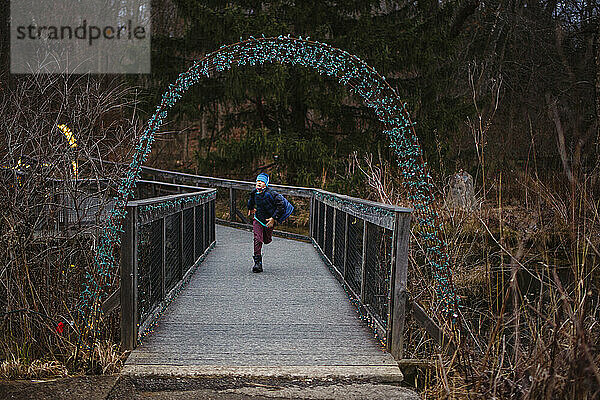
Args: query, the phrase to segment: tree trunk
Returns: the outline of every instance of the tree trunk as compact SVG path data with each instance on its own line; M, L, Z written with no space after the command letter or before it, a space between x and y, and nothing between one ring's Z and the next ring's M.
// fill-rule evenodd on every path
M556 99L551 98L550 94L546 94L546 101L548 106L548 110L549 118L554 122L556 129L557 133L558 145L558 151L562 161L563 169L570 183L574 185L574 177L570 165L567 153L563 126L558 112Z

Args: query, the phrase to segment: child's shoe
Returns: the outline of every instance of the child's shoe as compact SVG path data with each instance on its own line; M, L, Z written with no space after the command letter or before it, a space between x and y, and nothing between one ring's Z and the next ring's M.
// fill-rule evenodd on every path
M253 256L255 264L252 269L252 272L257 273L261 272L263 271L262 262L262 255L255 255Z

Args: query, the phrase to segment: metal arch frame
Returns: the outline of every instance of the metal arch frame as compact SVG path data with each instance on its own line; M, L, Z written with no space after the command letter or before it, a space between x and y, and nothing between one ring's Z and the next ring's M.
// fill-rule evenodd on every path
M456 311L457 297L453 288L449 257L446 244L442 237L440 218L431 206L434 200L432 178L427 172L414 127L404 104L395 91L383 77L358 57L345 51L320 42L294 38L288 35L270 38L252 38L225 46L195 62L188 70L180 75L174 84L169 85L139 141L125 177L121 180L114 208L109 217L98 244L95 260L97 276L88 275L80 299L80 310L87 324L100 314L100 296L110 286L117 268L114 249L120 242L120 234L126 212L126 206L132 191L140 177L140 170L151 149L155 133L167 116L167 112L191 86L199 80L238 66L248 65L252 66L276 62L315 69L319 74L335 78L364 100L365 104L374 110L378 118L384 125L392 147L396 152L418 225L417 235L423 241L428 261L432 267L436 283L436 290L444 312L451 313Z

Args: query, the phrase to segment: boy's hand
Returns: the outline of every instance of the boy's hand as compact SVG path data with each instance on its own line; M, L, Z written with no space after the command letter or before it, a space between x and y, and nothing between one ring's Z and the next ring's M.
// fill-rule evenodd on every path
M270 218L266 220L268 221L267 222L266 226L270 228L272 228L274 226L275 222L274 218Z
M255 209L249 209L248 212L248 216L249 216L255 212Z

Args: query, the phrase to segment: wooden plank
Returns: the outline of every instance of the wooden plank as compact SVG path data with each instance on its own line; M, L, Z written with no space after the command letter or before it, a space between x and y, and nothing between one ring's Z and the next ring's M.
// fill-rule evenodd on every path
M392 312L388 324L390 324L389 350L396 360L401 359L403 355L403 333L405 322L407 295L408 248L410 236L410 225L411 215L401 212L396 212L395 242L392 244L396 247L395 254L395 262L392 273L390 285L392 287L391 308Z
M441 346L444 351L451 354L455 352L455 346L451 341L444 333L442 329L432 318L428 316L425 310L415 301L411 301L410 303L415 321L427 332L429 336L435 340L437 344Z
M115 291L103 302L101 307L104 314L107 314L111 312L120 306L120 289L118 289Z
M229 191L229 211L230 219L232 222L236 222L236 189L230 186Z
M137 217L137 208L133 206L127 206L127 211L123 226L124 230L122 234L121 244L120 279L121 327L121 345L123 349L130 350L135 348L137 337L137 241L136 223Z

